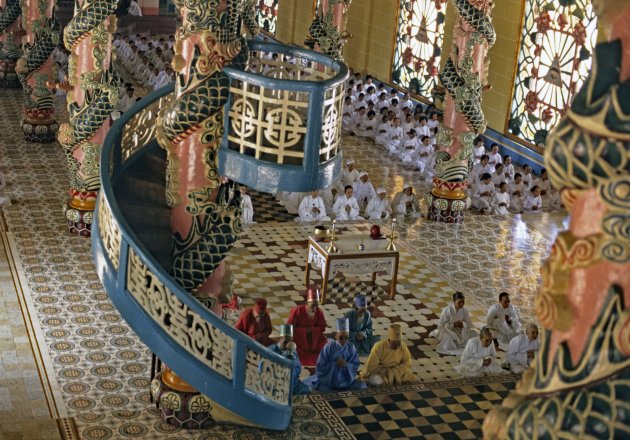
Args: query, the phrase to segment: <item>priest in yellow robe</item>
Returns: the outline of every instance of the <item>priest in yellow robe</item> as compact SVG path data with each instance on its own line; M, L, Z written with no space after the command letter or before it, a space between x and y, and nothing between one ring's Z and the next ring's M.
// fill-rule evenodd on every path
M411 369L411 356L408 347L402 340L402 332L400 324L393 324L388 331L388 339L377 342L373 347L367 361L361 373L361 378L367 380L368 384L373 386L402 384L416 382L417 378Z

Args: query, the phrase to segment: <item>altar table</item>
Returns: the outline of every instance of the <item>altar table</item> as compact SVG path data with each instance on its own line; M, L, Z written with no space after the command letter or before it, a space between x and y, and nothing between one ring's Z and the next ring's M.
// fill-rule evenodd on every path
M395 299L399 259L399 254L397 250L391 251L387 250L388 239L375 240L363 235L347 235L339 236L335 242L338 252L330 253L326 250L329 245L329 241L318 241L313 237L309 235L308 244L308 254L305 272L305 281L308 288L310 278L311 264L322 271L321 304L325 303L328 283L337 273L356 275L372 274L372 283L375 283L377 272L387 272L391 278L391 282L389 295L390 299ZM358 250L362 242L365 250Z

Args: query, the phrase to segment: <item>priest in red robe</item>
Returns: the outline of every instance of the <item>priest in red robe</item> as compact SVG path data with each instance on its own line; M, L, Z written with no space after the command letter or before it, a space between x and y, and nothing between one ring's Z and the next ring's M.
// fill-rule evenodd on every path
M293 325L294 334L293 339L297 346L297 350L299 358L303 365L307 367L312 367L316 365L319 354L321 350L327 343L327 339L324 335L327 326L325 320L323 312L318 306L320 299L320 293L318 289L314 288L307 289L307 300L306 304L297 306L292 309L287 323Z
M245 309L241 314L235 326L240 331L248 335L253 339L262 344L268 346L276 342L268 337L273 330L269 314L266 309L267 307L267 301L264 299L256 299L254 307Z

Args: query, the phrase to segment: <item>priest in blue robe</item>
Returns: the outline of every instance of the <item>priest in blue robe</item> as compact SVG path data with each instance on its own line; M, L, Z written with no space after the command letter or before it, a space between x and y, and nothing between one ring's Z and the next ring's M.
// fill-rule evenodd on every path
M349 321L349 329L350 343L354 345L360 355L369 355L374 344L381 338L373 334L372 323L372 318L370 313L367 309L367 297L361 293L355 297L354 308L344 315Z
M349 339L349 323L348 318L337 318L335 340L329 341L320 353L316 367L316 373L310 382L313 388L322 392L367 389L366 383L357 378L357 374L360 364L358 353L354 345L348 343Z
M311 392L310 387L301 381L300 380L300 376L302 368L296 349L296 345L293 341L293 326L289 324L284 324L279 327L279 331L281 338L277 343L270 346L270 349L276 353L284 357L293 361L293 395L307 394Z

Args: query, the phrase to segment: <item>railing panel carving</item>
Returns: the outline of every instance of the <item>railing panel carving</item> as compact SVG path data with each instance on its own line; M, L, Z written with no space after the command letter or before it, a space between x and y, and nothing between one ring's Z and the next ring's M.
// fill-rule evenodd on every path
M246 358L247 362L245 387L256 394L263 395L276 402L282 404L289 404L291 373L291 369L271 361L252 350L248 349Z
M205 320L186 305L161 282L156 275L151 272L134 249L130 247L129 254L127 276L127 289L157 324L178 342L180 346L212 370L229 379L233 378L232 357L234 341L221 331Z
M117 271L119 268L119 259L121 244L121 231L116 221L112 216L110 208L105 197L101 197L99 201L98 220L100 226L99 231L101 239L110 261Z

